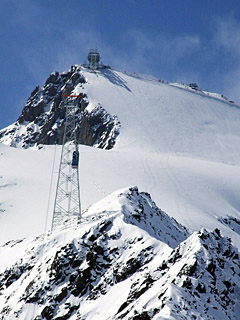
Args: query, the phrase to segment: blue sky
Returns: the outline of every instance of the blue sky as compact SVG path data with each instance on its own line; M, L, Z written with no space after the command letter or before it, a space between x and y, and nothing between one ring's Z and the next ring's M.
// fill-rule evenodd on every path
M103 62L118 70L127 70L151 75L170 81L197 82L202 89L221 93L240 103L240 0L96 0L1 0L0 23L1 48L0 53L0 87L1 91L0 110L0 128L7 126L17 119L29 95L36 85L43 85L49 74L54 70L63 71L69 69L71 65L83 63L90 48L98 48L102 57Z

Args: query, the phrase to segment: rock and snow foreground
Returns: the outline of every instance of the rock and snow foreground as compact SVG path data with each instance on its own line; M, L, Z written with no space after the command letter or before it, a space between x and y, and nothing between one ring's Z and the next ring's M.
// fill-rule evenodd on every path
M147 193L139 192L137 186L114 193L86 210L83 216L82 223L78 228L60 230L52 234L40 236L33 240L27 239L9 242L0 248L0 319L75 319L82 320L99 319L103 320L132 319L138 320L149 319L239 319L240 309L240 266L239 253L228 238L222 237L218 228L209 233L206 229L190 234L188 230L158 208ZM16 251L21 258L17 260Z

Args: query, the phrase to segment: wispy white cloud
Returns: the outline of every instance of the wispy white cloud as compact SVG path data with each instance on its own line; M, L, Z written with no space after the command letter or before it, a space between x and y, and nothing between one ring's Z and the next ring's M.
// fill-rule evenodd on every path
M201 49L201 41L199 36L197 35L192 36L190 35L184 35L186 36L174 37L169 39L165 38L161 40L162 45L161 47L162 55L162 59L166 62L170 63L172 66L176 66L182 59L184 59L188 58L192 56Z
M152 73L161 75L164 71L165 74L174 72L177 73L180 71L182 61L188 59L194 59L194 55L196 52L200 52L201 46L201 39L197 36L190 36L188 35L179 37L175 36L169 36L161 34L154 38L141 30L131 30L124 35L124 47L127 48L126 51L121 50L119 52L113 48L110 48L110 53L112 50L112 60L117 67L147 73Z
M134 67L138 70L151 73L158 73L160 78L162 73L168 76L168 80L182 80L186 82L196 81L206 90L213 90L224 94L237 101L240 101L240 23L231 16L225 16L220 18L214 18L212 22L213 27L209 32L207 38L200 34L178 36L159 34L157 38L153 38L142 31L134 31L129 32L128 36L131 41L131 47L127 54L121 56L118 63L124 64L124 59L126 66Z
M232 55L237 55L239 62L240 60L240 55L239 57L240 47L240 23L231 16L227 16L229 17L219 17L215 19L215 31L214 40L215 44L231 54Z
M224 17L219 17L215 19L215 31L213 40L216 47L216 49L223 58L221 64L223 71L222 75L223 89L226 94L233 99L240 101L240 44L240 23L232 16L228 16Z
M155 37L141 30L125 30L121 37L111 42L107 41L105 35L100 33L92 21L84 24L80 22L78 26L73 26L69 24L59 24L56 17L52 16L51 19L45 19L41 21L44 14L43 8L38 4L29 0L23 0L24 5L12 0L9 1L14 5L15 17L12 16L10 23L18 26L24 29L27 35L32 37L32 46L22 44L22 46L18 47L19 55L31 76L38 82L42 83L50 71L68 69L72 64L81 63L85 60L89 49L97 47L100 51L103 58L103 62L119 69L128 69L132 71L147 73L160 73L164 70L165 74L174 70L177 74L177 68L181 63L182 59L189 57L200 48L201 44L200 39L197 35L191 36L172 37L161 34Z
M165 34L160 31L158 35L149 34L145 31L137 29L129 30L124 30L124 33L113 41L109 42L104 34L100 34L97 27L90 22L72 26L68 24L59 24L55 17L40 24L39 20L43 13L41 7L29 0L22 1L30 7L24 15L20 5L15 6L16 13L15 20L10 22L29 30L29 34L37 34L32 46L19 48L19 54L29 72L37 83L42 83L50 72L56 70L62 71L68 69L72 64L83 63L90 48L98 48L103 59L103 62L119 69L151 74L172 81L177 80L187 82L197 81L205 89L219 91L240 101L240 96L238 88L240 84L240 50L240 23L231 16L219 17L212 22L213 27L209 32L207 40L202 34L187 34L181 35Z

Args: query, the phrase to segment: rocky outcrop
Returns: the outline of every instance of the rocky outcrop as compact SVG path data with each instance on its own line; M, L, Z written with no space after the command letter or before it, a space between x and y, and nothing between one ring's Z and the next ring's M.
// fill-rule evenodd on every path
M81 67L76 65L71 67L68 72L61 73L57 72L52 73L46 81L43 87L37 86L32 92L17 121L12 125L0 131L0 142L16 147L20 147L27 148L36 145L62 144L63 139L65 111L63 107L64 99L78 106L80 111L76 115L76 123L77 139L79 143L106 149L111 149L116 142L116 138L119 133L120 124L116 116L108 114L101 105L96 106L92 112L85 111L88 104L88 99L83 89L83 84L87 83L81 72ZM72 94L76 87L81 98L67 98L63 96Z
M119 120L118 120L117 116L108 114L106 110L99 104L90 112L86 109L82 112L81 117L79 129L79 140L78 138L79 143L84 144L91 146L95 146L104 149L109 149L113 148L116 142L116 139L119 134L120 124Z
M220 217L218 220L224 225L228 227L233 231L237 233L239 236L240 234L240 219L238 219L232 216L229 216L225 217Z

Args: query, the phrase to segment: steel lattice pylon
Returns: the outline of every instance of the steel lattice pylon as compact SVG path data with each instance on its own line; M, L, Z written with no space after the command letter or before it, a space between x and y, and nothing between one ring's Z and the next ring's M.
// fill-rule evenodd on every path
M74 168L72 164L73 158L73 153L76 152L78 157L79 157L78 145L77 141L76 132L76 120L78 109L77 105L69 104L65 104L66 111L65 116L65 123L63 141L60 163L58 175L58 179L57 186L51 230L55 230L59 226L65 224L80 223L81 219L81 211L80 192L79 175L78 164Z

